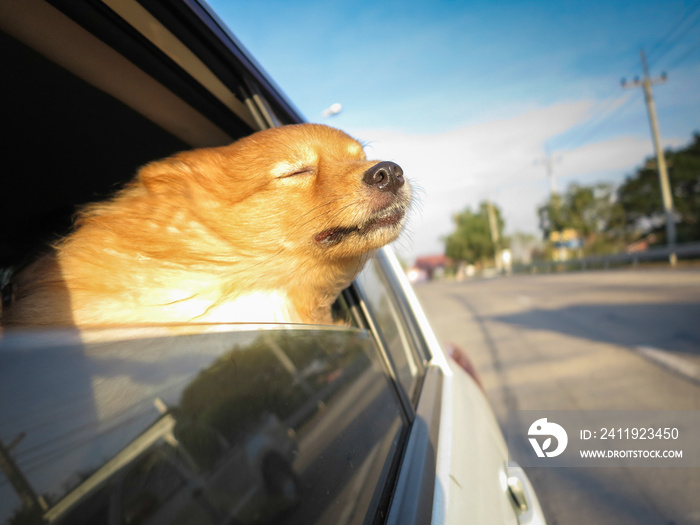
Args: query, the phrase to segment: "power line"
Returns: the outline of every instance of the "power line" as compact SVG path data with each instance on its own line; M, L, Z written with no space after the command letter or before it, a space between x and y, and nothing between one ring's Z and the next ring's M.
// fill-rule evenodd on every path
M677 46L678 44L685 36L700 20L700 1L688 15L684 15L679 22L672 27L657 44L653 46L647 55L648 63L652 66ZM664 44L669 41L672 36L679 31L681 31L675 38L671 45L666 49L657 57L652 57L656 52L663 48ZM686 23L687 25L683 28Z
M693 55L693 53L700 49L700 43L699 43L689 49L682 55L678 59L668 66L669 71L674 68L686 60Z
M616 116L636 102L640 96L639 91L630 95L622 94L613 96L617 89L595 106L588 120L576 128L573 134L563 142L570 150L585 144L594 137L607 125L611 118ZM698 2L688 15L684 15L680 22L672 27L656 44L652 49L652 53L663 51L655 58L658 60L666 55L677 46L682 39L700 22L700 2ZM542 178L523 180L518 178L526 172L524 171L519 175L503 182L496 187L497 190L503 188L539 182ZM692 47L674 61L668 68L674 67L688 59L700 46L700 44ZM550 174L551 164L548 170L548 178L550 182L550 191L556 190L554 175ZM547 159L543 159L539 161L547 165ZM669 47L663 47L670 42Z
M585 144L600 131L609 120L628 107L636 99L637 95L632 95L618 105L611 109L605 114L601 112L599 118L594 117L588 120L585 124L578 128L578 133L564 142L565 145L568 145L568 149L574 149ZM625 95L621 95L614 100L613 103L622 100Z
M597 134L610 119L632 104L637 95L624 101L620 105L615 106L625 95L614 96L615 90L602 101L593 111L591 116L585 123L578 127L578 131L571 137L565 141L570 150L584 144ZM688 13L683 15L679 22L673 25L655 45L650 52L649 56L660 51L662 52L653 60L658 61L678 46L680 42L700 21L700 1ZM697 47L697 45L685 53L668 68L674 67L691 56Z

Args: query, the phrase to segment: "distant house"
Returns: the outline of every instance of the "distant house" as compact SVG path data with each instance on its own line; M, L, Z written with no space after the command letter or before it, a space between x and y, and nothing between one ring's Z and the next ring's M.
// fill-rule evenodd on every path
M451 264L451 260L443 254L435 255L417 257L413 267L423 272L424 272L427 278L431 279L437 276L439 277L444 273L445 267Z

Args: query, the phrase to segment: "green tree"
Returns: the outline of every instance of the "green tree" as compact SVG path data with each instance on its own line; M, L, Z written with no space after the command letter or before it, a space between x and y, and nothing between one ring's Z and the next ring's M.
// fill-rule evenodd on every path
M624 212L616 197L615 188L610 184L603 183L590 186L579 185L574 183L569 186L563 195L553 194L546 203L538 208L539 225L545 239L549 239L552 233L570 229L575 230L584 242L584 254L618 251L624 242Z
M462 212L452 217L455 224L455 230L449 236L444 239L445 245L445 254L452 259L473 264L481 263L494 258L495 248L491 236L487 202L480 202L479 211L475 213L468 207ZM499 236L501 240L499 248L504 248L507 241L503 236L504 223L500 210L496 205L492 205L494 210Z
M665 153L668 165L669 179L677 220L677 242L688 242L700 240L700 133L696 133L688 146L674 151L670 150ZM618 190L619 201L624 210L626 224L637 236L655 233L659 243L666 244L665 222L656 157L646 158L645 164L625 180Z

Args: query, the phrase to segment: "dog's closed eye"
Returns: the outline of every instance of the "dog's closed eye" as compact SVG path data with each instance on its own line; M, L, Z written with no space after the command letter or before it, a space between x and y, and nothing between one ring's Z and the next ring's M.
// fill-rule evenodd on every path
M285 178L304 175L309 175L315 173L315 169L311 166L307 166L299 169L297 169L289 173L283 175L279 178Z
M315 168L312 162L288 162L281 162L272 167L271 174L278 179L282 179L299 176L308 175L315 173Z

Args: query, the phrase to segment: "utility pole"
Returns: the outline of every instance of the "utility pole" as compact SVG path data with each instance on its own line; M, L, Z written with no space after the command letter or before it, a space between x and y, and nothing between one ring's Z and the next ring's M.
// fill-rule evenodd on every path
M665 73L654 79L650 78L645 52L641 49L640 53L644 76L641 81L638 77L629 83L623 78L621 83L623 88L627 89L639 87L643 87L657 161L657 165L661 189L665 220L668 247L670 252L669 259L671 266L676 266L677 258L675 251L676 235L672 196L664 153L661 145L656 110L651 87L652 85L667 82L667 77Z
M497 221L494 209L490 199L487 199L488 217L491 237L494 247L494 260L496 267L499 272L501 271L501 261L499 257L499 241L500 241Z
M556 182L555 177L553 171L553 163L562 161L560 156L553 158L551 154L548 151L546 157L535 162L535 164L544 164L546 169L550 192L551 196L554 196L557 192Z

